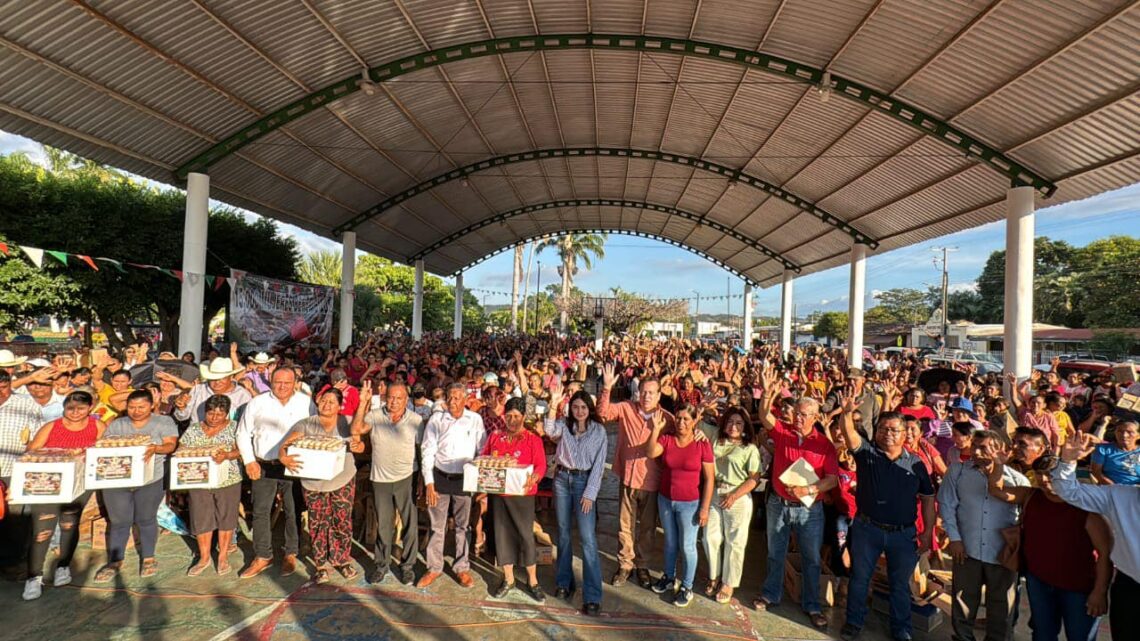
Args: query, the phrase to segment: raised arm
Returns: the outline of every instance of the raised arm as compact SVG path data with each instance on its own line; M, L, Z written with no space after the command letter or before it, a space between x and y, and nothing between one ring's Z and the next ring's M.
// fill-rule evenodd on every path
M660 456L665 450L658 440L667 424L663 414L659 411L653 416L653 427L650 436L643 445L646 456L652 459Z
M1054 492L1068 503L1090 512L1105 514L1113 509L1114 498L1113 492L1121 486L1099 486L1079 483L1075 476L1076 462L1092 452L1099 440L1087 433L1078 433L1068 440L1061 449L1062 462L1052 473ZM1126 491L1133 491L1131 487L1126 487Z
M372 398L372 384L370 379L365 379L361 385L359 402L351 423L351 433L355 436L366 434L371 430L371 426L364 421L364 418L370 409Z
M603 366L603 386L598 395L596 410L599 417L602 421L612 421L618 418L619 414L619 406L611 403L610 399L612 388L616 383L617 377L613 363L605 363Z
M848 445L848 449L853 452L861 447L863 442L862 438L855 426L853 418L853 413L857 408L858 402L854 394L851 391L839 392L838 400L841 413L840 418L840 425L843 430L844 435Z
M1024 506L1035 489L1031 487L1011 486L1005 486L1003 477L1004 465L993 459L988 468L982 470L987 476L989 494L994 497L1005 502Z

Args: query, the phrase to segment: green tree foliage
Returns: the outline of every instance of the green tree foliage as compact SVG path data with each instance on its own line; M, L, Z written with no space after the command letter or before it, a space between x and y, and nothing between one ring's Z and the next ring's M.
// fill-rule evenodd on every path
M323 250L307 254L297 266L297 277L299 281L312 284L333 287L339 287L341 283L342 271L342 258L341 253L334 250Z
M1082 248L1077 262L1079 266L1072 278L1072 298L1076 300L1088 327L1101 328L1131 328L1140 327L1140 290L1136 270L1140 263L1140 239L1123 236L1114 236L1095 241Z
M607 237L603 234L569 234L539 241L535 251L541 252L545 248L554 248L557 252L561 265L561 287L558 295L564 298L570 296L573 286L573 279L578 271L578 264L581 263L588 269L592 268L594 258L605 258L604 246ZM568 317L565 312L560 312L560 324L563 330L567 328Z
M0 233L17 244L176 269L181 265L186 195L180 191L152 187L121 173L59 151L45 148L50 168L39 167L20 154L0 157ZM99 321L113 347L135 339L129 325L138 322L158 322L164 333L163 347L170 349L176 344L181 283L162 272L125 267L122 272L103 262L97 272L84 265L51 266L44 272L72 285L65 307L54 312L70 318ZM210 213L206 273L225 277L230 267L276 278L293 279L297 253L295 241L280 234L274 221L259 218L251 222L233 210L217 210ZM210 319L228 300L228 287L215 288L212 282L206 286L205 317ZM45 256L45 267L56 259Z
M916 323L924 321L929 317L932 308L925 294L919 290L910 288L896 288L884 291L874 295L879 304L870 311L879 310L875 315L876 322L899 322Z
M46 269L38 269L28 261L13 247L9 256L0 256L0 331L17 332L25 322L46 315L66 315L79 288L75 282L59 274L61 269L47 264ZM0 242L9 242L7 238L0 236Z
M397 264L390 260L372 255L363 255L356 261L355 282L358 289L364 287L375 293L379 301L378 321L371 326L411 326L415 279L415 267ZM441 278L425 272L424 279L424 296L423 327L424 331L438 331L452 328L454 323L454 287L446 284ZM477 297L470 292L464 292L464 331L481 331L486 325L486 319Z
M813 337L818 338L827 339L830 345L832 340L842 341L846 339L848 332L848 328L849 318L846 312L832 312L823 312L813 325Z
M1080 327L1084 326L1083 312L1074 305L1072 283L1073 270L1081 263L1078 255L1082 252L1065 241L1054 241L1046 237L1035 238L1034 291L1034 322ZM992 253L977 280L982 315L978 322L1003 323L1006 251L1000 250Z

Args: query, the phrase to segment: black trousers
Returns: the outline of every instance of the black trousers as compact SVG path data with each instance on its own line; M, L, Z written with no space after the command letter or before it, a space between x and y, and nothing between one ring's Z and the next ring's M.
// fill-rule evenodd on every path
M297 555L299 551L298 504L295 495L298 483L293 477L284 477L284 466L275 462L258 461L262 469L262 477L251 482L253 505L253 526L254 552L258 558L273 559L272 534L272 511L278 491L283 494L284 555Z
M528 567L536 564L537 556L534 538L535 496L512 496L490 495L490 501L493 506L493 519L496 542L496 554L498 566L521 565Z
M1140 583L1118 569L1111 587L1109 597L1109 615L1111 633L1113 640L1140 639ZM1137 533L1131 533L1134 537Z
M399 513L402 525L400 541L401 553L398 562L402 571L413 571L418 550L418 512L415 501L413 475L402 480L393 482L372 482L377 521L377 536L375 554L376 571L382 573L388 570L395 543L395 514Z

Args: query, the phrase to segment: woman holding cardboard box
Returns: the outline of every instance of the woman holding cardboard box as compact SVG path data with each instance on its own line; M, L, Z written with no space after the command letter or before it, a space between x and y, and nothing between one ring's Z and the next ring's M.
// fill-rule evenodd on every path
M70 503L35 505L31 507L31 518L33 525L33 538L29 555L28 576L23 593L23 600L33 600L41 597L43 568L57 522L61 528L60 552L53 585L62 586L71 583L70 564L78 543L79 534L78 521L91 493L85 492ZM64 401L64 417L41 426L27 447L28 452L49 448L71 448L86 449L94 444L104 433L106 425L90 415L94 405L93 396L87 392L77 391L69 394Z
M216 570L219 577L228 574L232 569L228 560L233 545L241 495L242 472L238 462L240 455L236 441L237 422L230 419L231 399L223 394L215 394L203 403L205 420L191 425L179 440L179 448L214 448L212 456L215 462L220 465L218 486L210 489L193 489L188 492L190 511L189 529L197 541L199 553L198 561L186 572L190 576L199 576L210 564L214 532L218 533L218 553Z
M510 594L515 585L514 568L520 561L527 571L530 595L540 603L545 602L545 596L536 576L537 555L534 540L535 497L538 482L546 475L546 457L541 437L525 428L526 400L522 398L513 398L506 402L505 415L506 429L489 434L482 456L507 457L514 460L515 465L524 467L533 465L533 470L527 479L521 496L495 495L491 497L497 560L503 571L504 581L492 595L496 598L504 598Z
M103 437L142 437L150 439L142 465L153 465L153 476L150 482L137 487L128 487L102 490L103 501L107 510L109 536L108 563L95 574L95 583L111 582L121 569L132 527L137 525L139 534L138 546L142 562L140 576L149 577L157 573L155 550L158 530L157 511L165 495L163 473L165 455L172 453L177 445L178 433L176 425L170 417L154 414L154 398L148 390L136 390L129 394L126 404L126 415L111 422Z
M313 578L317 584L329 582L329 564L347 580L353 580L359 573L352 563L352 511L354 503L356 466L354 456L344 455L343 468L330 480L317 480L304 477L304 455L291 450L289 446L303 438L315 437L330 441L334 439L349 439L349 450L354 453L361 453L365 447L359 436L353 436L348 418L340 413L343 405L343 393L335 387L328 387L317 398L317 415L303 419L296 423L281 443L279 460L286 468L302 477L302 485L309 514L309 529L312 542L312 554L317 570Z

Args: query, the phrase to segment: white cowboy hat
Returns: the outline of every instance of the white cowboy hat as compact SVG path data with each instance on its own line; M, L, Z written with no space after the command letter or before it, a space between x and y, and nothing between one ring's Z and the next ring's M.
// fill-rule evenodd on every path
M264 352L259 352L249 359L250 363L258 365L266 365L275 362L276 358L270 356Z
M208 381L213 380L218 380L243 372L245 367L235 366L234 362L228 357L220 357L212 360L208 364L203 364L199 365L201 378Z
M27 356L16 357L12 351L4 349L6 350L0 350L0 367L14 367L22 364L27 360Z

